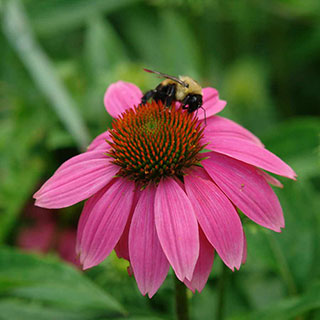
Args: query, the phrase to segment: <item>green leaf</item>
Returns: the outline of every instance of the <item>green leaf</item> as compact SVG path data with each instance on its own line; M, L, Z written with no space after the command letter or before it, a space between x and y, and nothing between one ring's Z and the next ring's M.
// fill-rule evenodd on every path
M82 313L78 312L76 313L57 309L53 309L47 306L41 305L31 302L27 302L21 301L17 299L4 299L0 301L0 319L3 320L13 319L16 320L75 320L93 320L88 316L87 316Z
M71 266L62 263L51 258L41 258L35 255L19 253L20 252L7 248L2 248L0 251L0 292L6 293L9 296L22 298L31 301L46 303L53 307L57 307L61 309L79 311L95 314L124 313L123 307L110 296L85 277L85 275Z
M311 287L305 294L296 297L284 299L279 302L268 307L260 311L248 314L232 317L228 320L267 320L282 319L280 320L292 319L309 311L314 310L320 307L320 283L318 282Z
M5 3L4 10L3 29L6 36L13 47L28 70L35 83L44 96L50 101L51 105L77 143L80 149L85 150L89 142L89 135L86 127L82 119L72 98L58 77L56 76L54 68L49 59L36 40L33 34L23 8L19 0L13 0Z

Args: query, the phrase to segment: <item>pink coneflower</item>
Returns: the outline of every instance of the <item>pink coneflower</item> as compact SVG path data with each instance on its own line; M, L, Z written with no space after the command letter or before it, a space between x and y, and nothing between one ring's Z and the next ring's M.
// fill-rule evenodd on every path
M48 210L32 206L28 204L25 210L23 219L26 223L19 229L16 239L16 244L21 250L45 254L49 252L55 252L64 260L69 262L78 267L80 267L79 260L75 253L76 241L76 229L72 227L60 228L57 220L57 216L52 215L53 210Z
M269 183L281 187L280 182L261 169L293 179L295 172L278 157L266 150L258 138L236 123L215 115L225 107L226 102L219 99L217 89L203 88L203 106L206 111L206 126L202 112L190 114L178 107L165 108L161 103L152 102L139 106L143 94L135 85L119 81L108 88L104 100L107 111L114 117L113 128L103 133L93 141L86 152L72 158L63 164L35 195L37 206L48 208L60 208L70 206L87 198L79 223L77 238L77 249L84 270L101 263L114 248L118 256L128 260L141 293L152 297L165 279L171 265L178 279L182 281L193 291L203 289L211 270L215 251L230 269L239 269L246 257L246 241L240 218L236 208L240 209L250 220L279 233L284 226L284 219L280 204Z

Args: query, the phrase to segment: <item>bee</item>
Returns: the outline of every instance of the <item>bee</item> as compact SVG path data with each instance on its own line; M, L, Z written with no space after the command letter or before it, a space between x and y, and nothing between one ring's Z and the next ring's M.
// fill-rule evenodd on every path
M156 100L156 102L160 101L167 107L171 106L173 102L177 101L181 102L182 108L187 110L188 113L192 113L200 108L204 110L205 115L205 110L202 106L203 102L202 96L203 98L202 90L201 86L193 79L187 76L179 76L179 78L165 74L160 72L147 69L143 69L147 72L156 74L165 79L156 88L145 93L141 100L141 103L144 104L150 99Z

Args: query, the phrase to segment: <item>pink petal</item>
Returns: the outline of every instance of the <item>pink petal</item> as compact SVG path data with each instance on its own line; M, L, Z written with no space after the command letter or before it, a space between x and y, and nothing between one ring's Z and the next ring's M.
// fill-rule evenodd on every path
M211 177L208 174L202 167L194 166L188 170L186 171L186 175L197 175L195 176L202 178L200 179L212 181Z
M267 182L272 185L280 188L283 188L283 184L278 180L274 177L263 171L264 170L257 169L257 172L264 177Z
M192 276L199 254L199 244L198 225L194 211L190 201L185 193L178 184L171 177L165 180L161 180L157 188L155 199L155 220L157 232L162 248L166 256L174 270L178 278L182 281L186 278L190 280Z
M122 258L128 261L130 261L129 254L129 246L128 248L129 240L129 231L131 223L132 215L133 214L130 214L124 230L119 240L114 249L116 253L118 258Z
M114 183L115 179L110 183L110 184L98 192L86 201L82 210L78 224L77 231L76 252L79 257L81 252L81 243L82 245L84 235L83 232L86 226L88 220L92 212L92 210L95 206L96 204L101 198L105 193L108 188Z
M93 150L91 151L85 152L69 159L62 164L55 173L59 170L66 169L80 162L89 160L93 160L99 158L107 158L102 150Z
M263 147L262 143L259 139L248 130L236 123L228 119L218 116L211 116L207 121L204 132L204 135L207 141L213 141L217 135L221 135L230 137L241 138L248 140L254 143L259 146Z
M107 112L114 118L118 117L127 109L136 106L141 103L141 99L143 95L141 91L138 87L131 83L121 81L111 84L108 88L104 97L104 102Z
M133 271L131 266L130 264L127 268L127 272L130 277L133 275Z
M77 241L80 241L77 246L80 252L80 259L84 269L92 267L103 261L110 253L114 248L122 234L126 225L132 204L135 186L133 182L118 177L111 186L107 186L87 202L84 211L82 237L80 234Z
M142 193L133 215L129 236L129 245L130 259L134 275L140 291L144 296L147 292L150 298L154 295L165 279L169 270L170 266L162 249L156 231L154 213L154 202L156 190L154 187L147 187Z
M93 140L89 146L88 145L87 151L91 151L99 149L103 149L107 151L109 148L110 150L110 145L105 141L107 140L111 140L110 134L109 131L105 131L99 135Z
M282 210L278 199L272 189L261 175L257 173L256 168L226 156L213 152L206 154L210 157L202 162L202 164L211 177L218 186L227 196L244 214L257 223L265 227L278 232L284 227L284 222Z
M184 282L189 289L195 293L195 290L198 290L198 293L202 291L209 277L212 268L214 257L214 249L208 241L200 227L199 230L199 236L200 246L199 257L191 281L184 279Z
M224 154L236 159L261 168L270 172L293 179L295 179L296 175L292 168L275 155L266 149L258 146L255 144L244 139L226 136L219 135L210 140L207 148L213 151Z
M46 208L61 208L69 206L88 198L109 183L118 171L118 167L112 164L107 156L100 151L96 151L86 152L72 158L60 166L51 178L43 185L39 191L34 194L34 198L36 199L35 205Z
M202 91L203 93L203 106L201 106L205 109L206 113L206 117L208 118L219 112L223 110L226 105L226 101L222 100L219 99L219 95L217 90L213 88L209 87L205 88L204 87ZM205 114L204 112L200 112L202 110L199 110L199 114L198 115L199 120L203 120L205 118Z
M221 258L228 267L233 270L235 266L238 270L241 264L243 245L243 231L240 219L233 205L220 189L211 181L202 179L194 175L190 174L184 177L186 191L189 199L191 202L202 230L211 244L215 249Z
M138 188L135 192L132 204L131 212L130 212L127 223L122 235L117 244L114 250L115 250L116 254L117 254L118 258L122 258L127 260L130 261L129 254L129 247L128 249L129 243L129 232L133 213L140 197L141 193L141 192Z

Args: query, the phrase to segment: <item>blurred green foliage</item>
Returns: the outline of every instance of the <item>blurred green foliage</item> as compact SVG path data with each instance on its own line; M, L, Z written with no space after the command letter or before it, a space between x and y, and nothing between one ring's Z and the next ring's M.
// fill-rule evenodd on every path
M212 274L203 293L190 296L193 319L214 319L222 291L224 319L320 319L320 145L320 93L320 0L228 0L197 0L193 1L165 0L23 0L2 0L0 4L0 182L0 242L5 246L0 251L0 319L100 319L128 317L132 319L173 319L174 315L172 275L170 275L152 301L140 295L132 278L127 276L125 263L112 256L103 264L85 273L81 273L50 255L46 257L24 254L13 248L19 227L23 222L21 216L34 191L63 161L83 150L92 138L110 126L111 120L103 107L103 95L109 84L120 79L133 82L145 90L155 86L159 80L142 71L143 66L172 74L189 74L205 86L215 86L229 103L223 114L247 127L260 137L267 147L288 162L298 173L298 182L283 181L284 189L277 192L283 207L286 220L286 228L280 235L270 232L249 222L245 224L248 243L248 262L238 272L224 271L221 261L216 257Z

